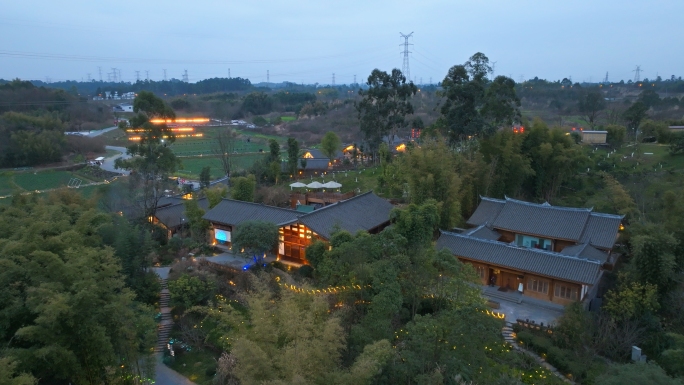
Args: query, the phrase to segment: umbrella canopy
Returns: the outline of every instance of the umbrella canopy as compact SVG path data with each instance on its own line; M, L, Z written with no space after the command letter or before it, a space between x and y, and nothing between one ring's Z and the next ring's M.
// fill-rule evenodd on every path
M331 189L339 188L342 186L341 184L333 181L330 181L322 185L325 188L333 188Z
M303 183L299 182L295 182L289 185L291 187L299 188L303 187L307 187L307 185Z
M323 184L322 184L319 182L315 181L307 185L306 186L306 187L316 189L323 188Z

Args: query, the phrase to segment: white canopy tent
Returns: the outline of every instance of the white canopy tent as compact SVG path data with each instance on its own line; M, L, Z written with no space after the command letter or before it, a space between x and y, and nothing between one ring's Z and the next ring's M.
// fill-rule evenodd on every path
M300 188L307 187L307 185L303 183L299 182L295 182L291 184L290 183L291 191L294 188Z
M332 181L330 181L322 185L323 188L327 188L334 189L340 188L342 185L339 183Z
M324 187L324 185L317 181L314 181L314 182L307 184L306 187L314 189L319 189Z

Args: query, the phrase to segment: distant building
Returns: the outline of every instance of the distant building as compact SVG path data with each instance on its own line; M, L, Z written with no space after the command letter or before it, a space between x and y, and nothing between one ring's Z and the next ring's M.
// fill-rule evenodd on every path
M129 104L119 104L121 105L116 105L112 107L113 112L134 112L133 110L133 106Z
M607 131L585 131L587 130L581 132L582 139L582 143L587 144L603 144L607 143Z

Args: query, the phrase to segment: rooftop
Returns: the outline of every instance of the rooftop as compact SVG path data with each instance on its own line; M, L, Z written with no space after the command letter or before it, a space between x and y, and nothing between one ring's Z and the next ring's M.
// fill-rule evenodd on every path
M243 222L253 220L263 221L279 225L295 221L302 213L294 210L261 204L230 199L223 199L220 203L206 213L202 218L211 222L234 226L238 226Z
M511 244L443 231L437 241L437 249L445 248L455 255L467 259L527 272L578 283L591 285L595 284L599 276L602 263L598 260L569 255L538 249L519 247Z

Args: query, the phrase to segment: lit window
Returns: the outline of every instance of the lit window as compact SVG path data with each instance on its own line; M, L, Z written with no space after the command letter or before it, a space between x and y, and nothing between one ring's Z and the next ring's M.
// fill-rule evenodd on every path
M548 281L536 279L529 279L527 283L527 288L528 290L542 293L547 294L548 292Z

